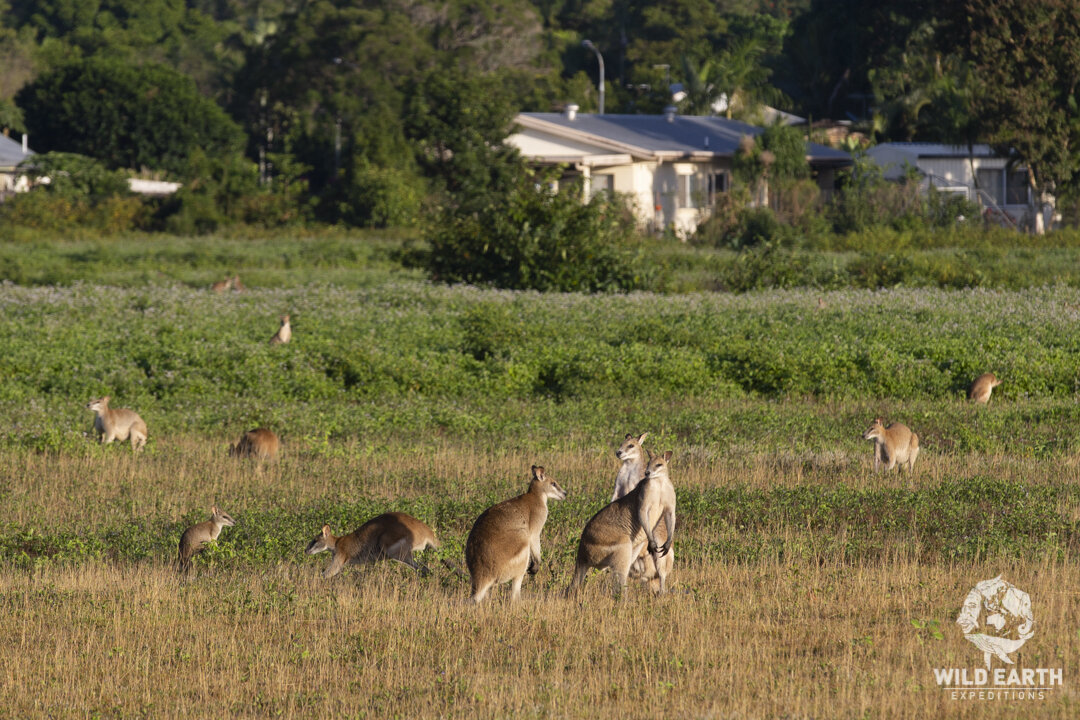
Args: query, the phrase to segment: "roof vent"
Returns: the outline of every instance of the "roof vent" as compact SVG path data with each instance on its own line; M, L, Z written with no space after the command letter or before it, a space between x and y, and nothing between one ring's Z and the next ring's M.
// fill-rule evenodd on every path
M707 134L704 138L704 147L705 149L709 149L710 145L710 139L708 135Z
M568 121L574 121L576 117L577 113L579 109L579 105L575 104L569 104L565 106L564 115Z
M669 105L664 108L663 113L667 122L672 123L674 122L677 112L677 107L673 105Z

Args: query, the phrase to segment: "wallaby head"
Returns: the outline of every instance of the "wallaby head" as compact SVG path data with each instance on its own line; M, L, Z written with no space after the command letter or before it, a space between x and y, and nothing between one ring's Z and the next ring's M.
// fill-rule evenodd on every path
M86 406L86 408L100 414L107 412L110 399L109 395L90 401Z
M646 449L648 458L644 478L649 479L655 477L666 477L668 473L668 464L673 454L671 450L661 454L654 455Z
M646 440L648 433L646 432L637 437L631 434L627 434L624 441L615 452L616 457L623 462L633 461L641 457L642 449L642 443Z
M315 537L308 545L306 549L306 554L315 554L325 551L334 549L335 539L328 525L324 525L321 530L320 534Z
M530 492L535 492L540 494L547 499L562 500L566 498L566 493L556 481L548 477L545 472L545 468L538 466L532 466L532 479L530 483Z
M212 506L211 511L211 519L215 524L219 524L223 526L233 526L235 523L234 519L216 506Z
M875 418L867 430L863 434L863 439L867 440L880 439L884 437L885 428L884 423L882 418Z
M285 314L280 317L281 325L286 325L290 323L290 316L289 314Z

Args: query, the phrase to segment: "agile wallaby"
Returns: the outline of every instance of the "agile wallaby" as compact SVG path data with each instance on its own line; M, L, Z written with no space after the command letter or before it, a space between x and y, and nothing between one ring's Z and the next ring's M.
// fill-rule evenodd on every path
M976 403L987 404L995 387L1001 384L1001 380L998 379L994 373L984 373L974 380L969 389L968 396L968 400Z
M211 290L216 293L222 293L234 287L234 278L228 278L216 282L211 285Z
M874 440L874 471L877 472L882 463L886 464L886 470L890 470L896 466L899 473L905 463L910 473L919 453L919 440L918 435L914 433L905 425L901 423L895 423L885 426L881 418L875 418L871 425L863 434L864 440Z
M266 428L257 428L245 432L236 444L230 445L229 456L242 457L253 457L262 460L272 460L276 457L280 443L278 436L272 431Z
M308 544L306 551L309 555L328 550L333 551L333 558L323 574L326 579L337 575L346 564L367 565L381 559L397 560L424 574L431 573L426 566L414 560L413 554L429 547L438 549L440 545L430 527L410 515L399 512L389 512L369 520L351 534L340 537L332 535L329 525L324 525L320 533Z
M147 440L147 426L140 416L132 410L120 408L109 409L110 396L104 396L87 403L86 408L96 412L94 427L102 444L109 444L116 440L124 441L130 439L132 450L136 450L144 446Z
M511 600L517 600L526 571L535 574L539 569L541 558L540 536L548 515L548 499L563 500L567 495L557 482L547 476L544 467L531 466L532 478L527 492L488 508L475 521L466 542L465 557L470 576L472 589L471 601L478 604L485 599L494 584L513 581Z
M238 275L235 275L230 278L231 288L233 292L237 293L244 292L246 288L241 281Z
M278 330L270 340L270 344L287 344L291 339L290 315L286 314L280 317L281 324Z
M202 550L204 545L209 542L216 541L223 527L232 526L236 523L229 515L215 506L211 506L211 519L196 524L188 528L182 535L179 542L178 557L177 561L179 572L187 572L191 569L193 556Z
M646 465L645 457L642 445L648 435L647 431L636 438L631 434L627 434L624 441L615 452L616 457L620 460L621 464L617 473L613 495L611 499L612 502L629 493L641 480L644 476Z
M637 578L653 581L654 588L660 593L666 592L667 578L673 565L672 545L674 536L676 499L668 468L672 452L654 456L646 450L649 459L643 479L631 492L604 507L590 519L582 533L578 548L574 575L567 594L580 587L591 568L612 568L616 595L624 593L632 570Z

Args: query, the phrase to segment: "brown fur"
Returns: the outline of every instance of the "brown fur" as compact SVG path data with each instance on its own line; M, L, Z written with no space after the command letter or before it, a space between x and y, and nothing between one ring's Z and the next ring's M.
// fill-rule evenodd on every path
M229 455L237 457L253 457L262 460L271 460L275 459L279 449L280 443L278 436L272 431L266 428L258 428L246 431L235 445L230 445Z
M110 396L104 396L89 403L85 406L96 413L94 427L102 444L109 444L116 440L124 441L130 439L131 446L133 451L142 448L147 441L148 433L146 424L138 414L131 410L122 408L109 409Z
M627 434L623 442L615 452L616 456L621 462L617 475L613 495L610 501L614 501L630 492L640 481L644 476L646 464L645 452L642 445L649 433L644 433L637 437Z
M324 572L324 577L329 578L339 574L346 564L359 565L370 564L382 559L397 560L426 575L430 572L426 566L414 560L413 553L440 546L431 528L416 518L402 512L389 512L369 520L351 534L339 537L332 536L329 525L324 525L320 534L313 539L306 549L307 554L315 554L327 550L334 552L331 562Z
M905 425L901 423L895 423L885 426L881 418L876 418L868 429L862 434L864 439L874 441L874 472L878 471L879 467L884 463L887 471L896 466L899 473L904 465L907 465L908 471L912 473L914 464L919 453L919 440L918 435L914 433Z
M548 499L562 500L567 496L559 484L547 476L543 467L533 466L528 492L488 508L476 519L466 542L465 557L470 576L472 589L471 602L481 603L494 585L506 582L513 582L511 600L518 599L525 572L537 573L541 559L540 535L548 516Z
M568 593L575 591L583 584L589 570L595 568L612 570L616 595L624 592L632 572L640 579L649 580L658 593L666 592L667 578L673 565L672 547L675 523L675 492L668 473L668 465L672 455L670 451L662 455L650 455L645 477L630 493L605 506L590 519L582 533L578 547L575 571Z
M185 573L191 570L193 556L202 550L206 543L214 541L218 538L223 527L228 526L233 526L236 522L227 514L214 505L211 509L211 518L207 521L198 523L190 527L182 534L179 543L177 564L180 572Z
M976 403L987 404L995 387L1001 384L1001 380L998 379L994 373L984 373L974 380L969 389L968 396L968 400Z
M224 280L218 281L212 284L211 289L214 292L219 294L233 288L233 278L227 278Z
M291 341L291 333L290 316L287 314L280 317L281 325L276 333L270 340L270 344L285 344Z

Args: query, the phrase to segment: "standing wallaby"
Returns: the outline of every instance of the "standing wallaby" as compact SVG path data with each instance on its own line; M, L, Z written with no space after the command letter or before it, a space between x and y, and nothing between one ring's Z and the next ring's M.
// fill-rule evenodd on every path
M627 434L624 441L614 453L621 462L616 478L614 491L611 500L612 502L629 493L640 481L644 476L646 464L642 444L648 436L647 431L636 438L631 434Z
M94 427L102 444L109 444L116 440L124 441L130 439L132 450L136 450L144 446L148 437L146 424L136 412L124 408L109 409L110 396L104 396L89 403L85 406L96 413Z
M1001 380L998 379L994 373L984 373L975 379L969 389L968 396L968 400L974 402L982 404L987 404L995 387L1001 384Z
M594 515L585 526L578 545L575 570L568 594L581 586L591 568L611 568L616 595L624 593L632 570L635 577L649 581L660 594L666 591L668 575L673 565L672 545L674 536L676 496L669 475L668 467L672 452L654 456L647 451L649 459L644 478L630 493L607 505Z
M900 473L905 463L909 472L913 471L913 467L919 452L919 440L918 435L914 433L905 425L901 423L895 423L885 426L881 418L876 418L863 435L864 440L874 440L874 471L877 472L882 463L886 464L886 470L891 470L895 465Z
M216 293L222 293L234 287L234 278L228 278L216 282L211 285L211 290Z
M540 536L548 515L548 499L563 500L567 495L557 482L547 476L543 467L531 466L532 478L527 492L488 508L476 520L467 538L465 556L472 587L471 601L478 604L485 599L493 585L513 581L511 600L517 600L526 571L535 574L539 569L541 558Z
M245 432L235 445L230 445L229 456L240 457L253 457L262 460L272 460L276 457L280 443L278 436L272 431L266 428L257 428Z
M215 506L211 506L211 519L196 524L188 528L182 535L179 542L178 559L178 567L181 573L191 570L193 556L202 550L205 544L217 540L224 526L232 526L236 523L229 515Z
M280 328L270 340L270 344L285 344L289 342L291 338L290 316L287 314L281 316L280 320L281 322Z
M381 559L397 560L424 574L431 573L426 566L415 561L412 555L429 547L438 549L440 545L430 527L410 515L399 512L390 512L373 518L349 535L338 537L332 536L329 525L324 525L319 535L309 543L306 552L311 555L327 550L333 551L332 561L323 574L326 579L338 574L346 564L367 565Z
M236 293L244 292L246 289L240 279L238 275L234 275L230 280L231 285L231 289Z

